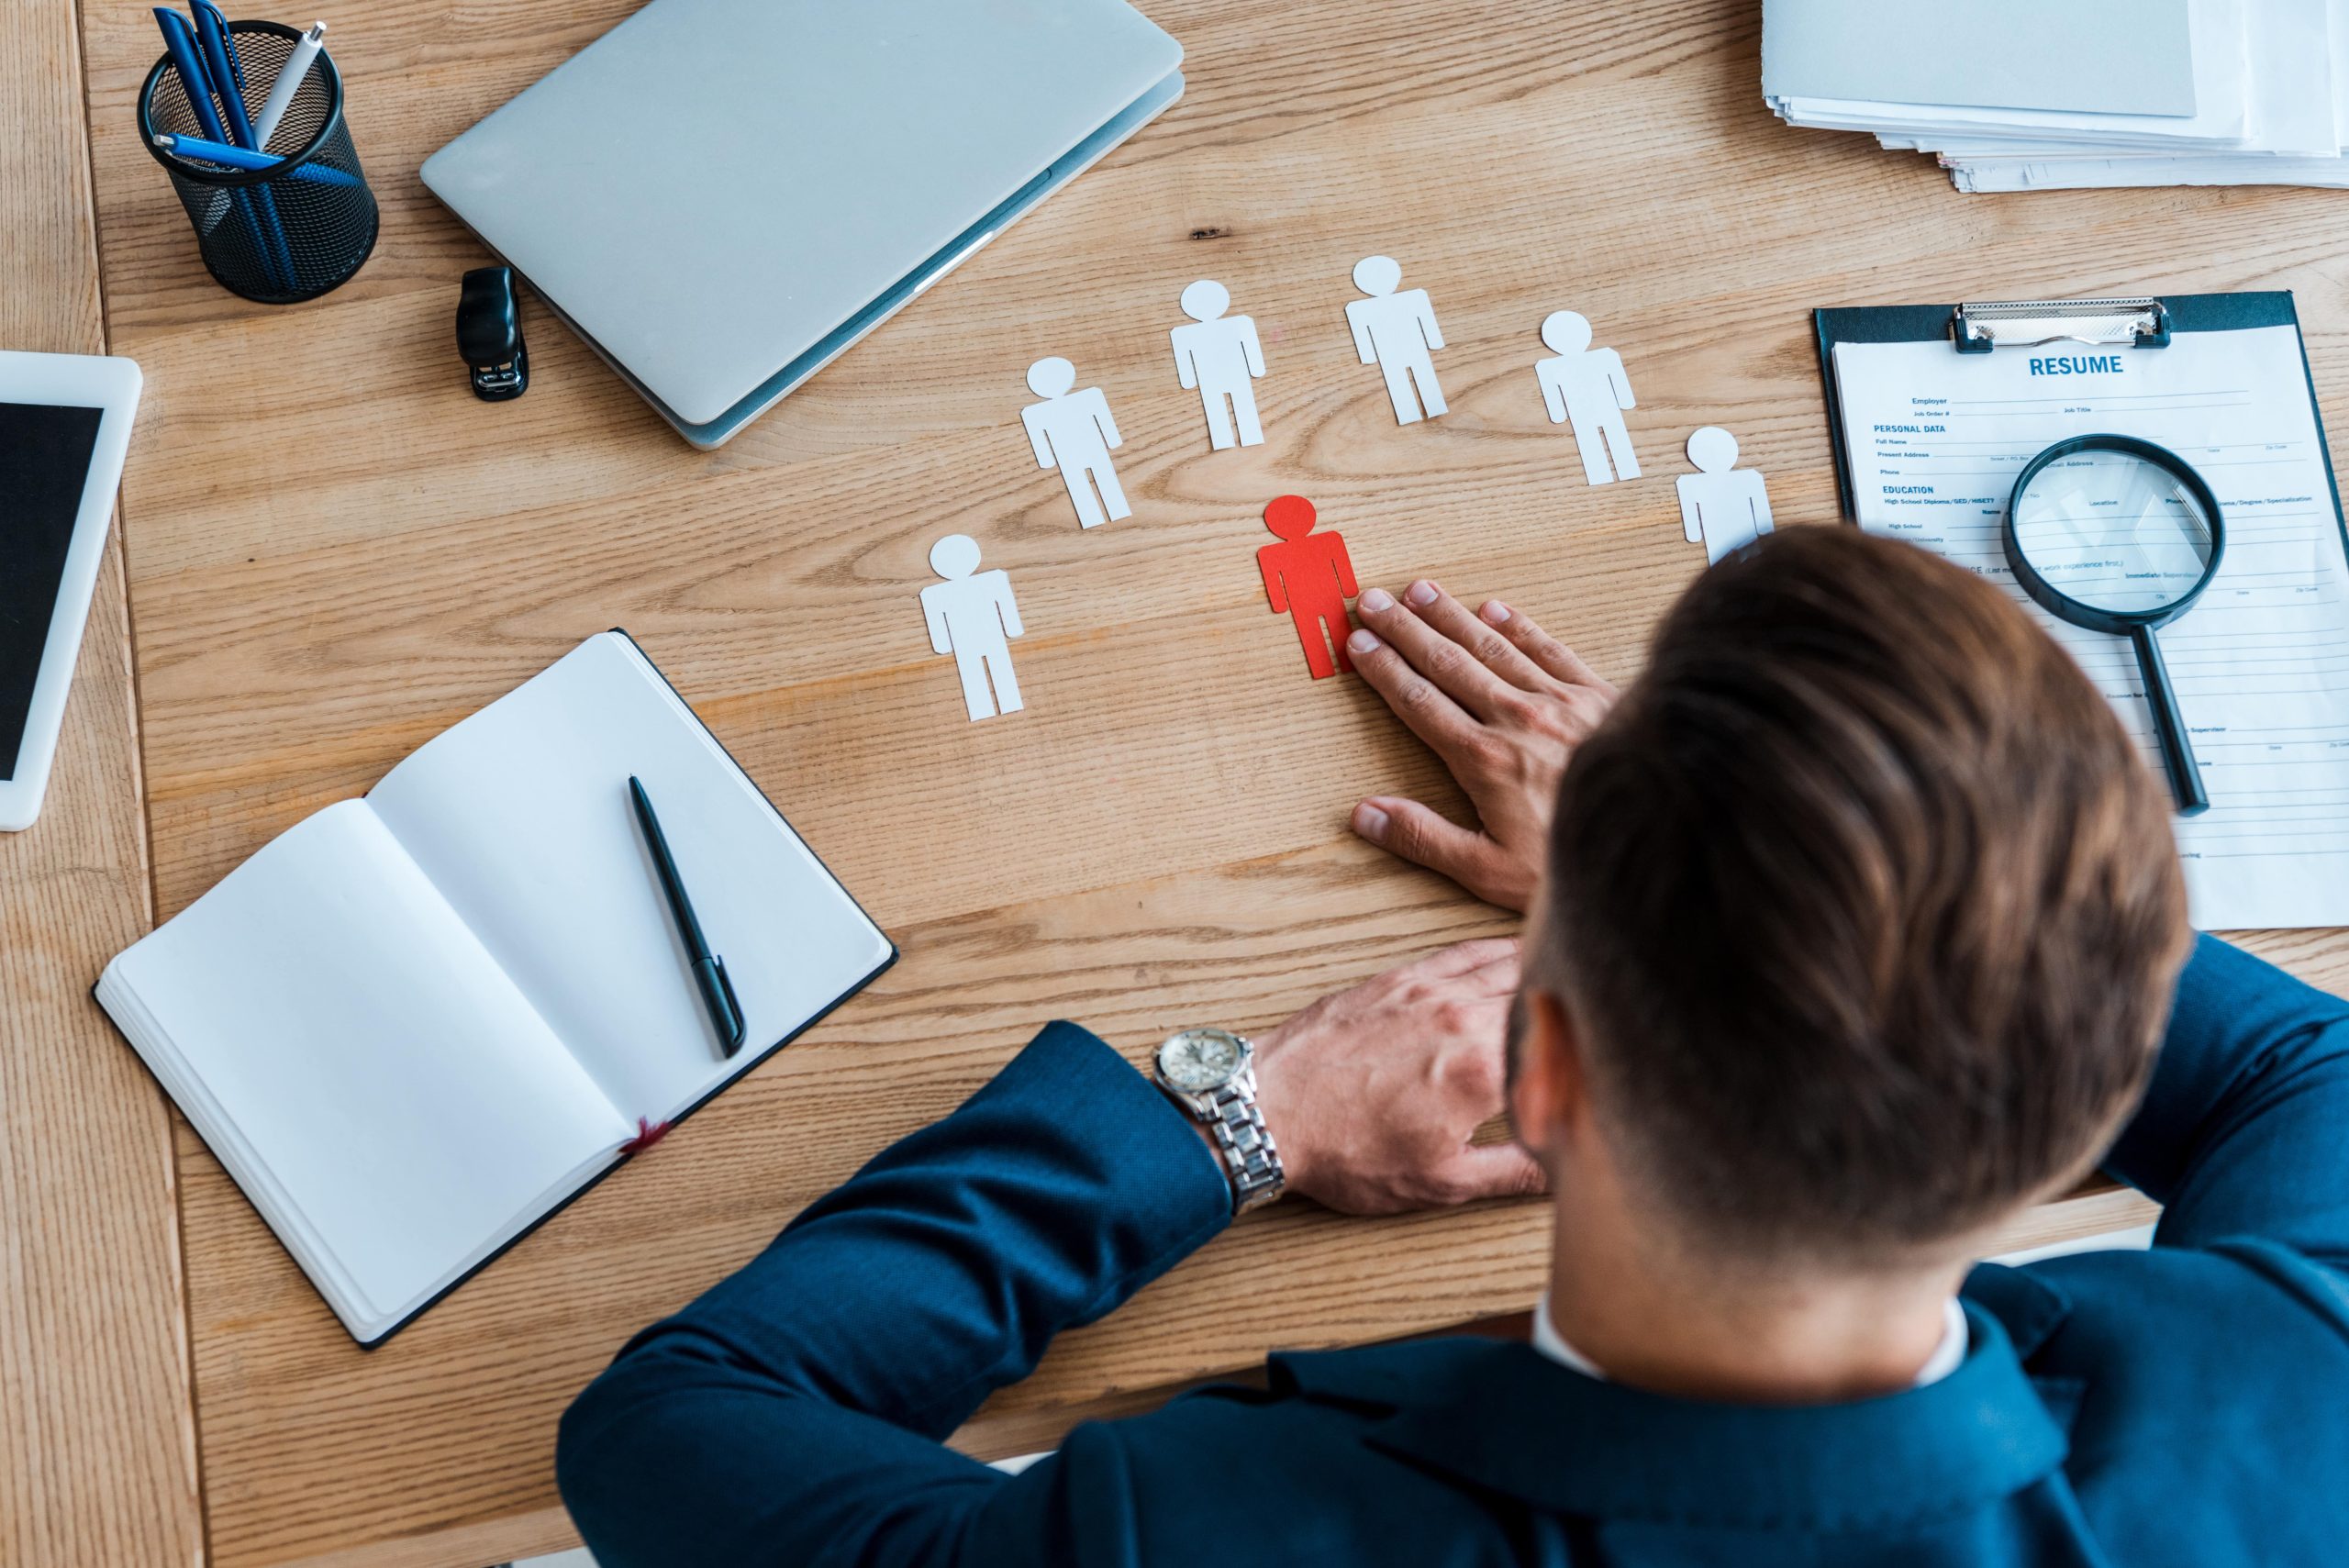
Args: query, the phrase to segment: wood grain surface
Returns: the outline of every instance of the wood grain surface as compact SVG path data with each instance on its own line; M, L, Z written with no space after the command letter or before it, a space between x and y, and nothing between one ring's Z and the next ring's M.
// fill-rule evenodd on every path
M717 1280L883 1143L952 1107L1052 1016L1080 1018L1130 1054L1190 1021L1262 1027L1321 992L1446 940L1507 929L1495 914L1348 840L1345 811L1372 789L1458 804L1434 763L1355 680L1308 681L1288 621L1267 611L1252 562L1269 496L1302 492L1347 539L1366 585L1432 574L1462 594L1508 595L1619 679L1636 672L1647 629L1703 560L1682 538L1673 484L1693 427L1729 426L1787 521L1833 517L1832 469L1807 311L1815 306L2245 286L2297 289L2327 408L2349 384L2348 212L2322 193L2222 191L1958 197L1924 161L1776 124L1759 102L1756 6L1730 0L1264 6L1235 0L1150 0L1188 51L1185 101L718 453L695 453L540 306L528 308L535 385L507 407L472 399L450 333L459 272L487 259L414 177L425 156L628 13L627 0L443 6L352 0L331 18L354 139L384 212L380 249L355 282L317 304L270 311L225 295L202 272L184 214L134 137L132 96L157 48L143 9L112 6L83 18L95 180L111 329L150 376L127 502L156 898L168 916L306 814L365 789L404 753L603 628L626 626L905 950L884 981L374 1353L359 1351L196 1140L179 1136L193 1346L213 1559L223 1565L479 1563L567 1542L550 1466L558 1412L630 1331ZM1291 1347L1414 1333L1527 1307L1543 1269L1543 1209L1526 1203L1385 1222L1343 1221L1297 1204L1252 1218L987 1407L961 1440L983 1454L1039 1447L1074 1418ZM972 726L917 606L930 541L959 529L1012 575L1030 629L1015 650L1028 712ZM1628 362L1642 481L1591 490L1535 387L1541 317L1578 308ZM1019 428L1027 364L1065 355L1115 407L1133 518L1085 534ZM1182 287L1217 276L1264 336L1265 446L1215 454L1167 348ZM1342 319L1355 260L1391 253L1442 319L1447 417L1398 430ZM2137 1220L2140 1200L2110 1194L2042 1212L2009 1241ZM2255 943L2322 983L2349 980L2343 934L2299 931Z
M202 1553L188 1357L183 1312L171 1120L163 1098L88 996L97 968L147 927L150 906L119 531L105 553L42 814L28 831L0 835L0 1563L193 1565ZM12 0L0 13L0 349L80 353L105 351L76 12L71 0ZM0 495L0 541L7 534L6 497Z

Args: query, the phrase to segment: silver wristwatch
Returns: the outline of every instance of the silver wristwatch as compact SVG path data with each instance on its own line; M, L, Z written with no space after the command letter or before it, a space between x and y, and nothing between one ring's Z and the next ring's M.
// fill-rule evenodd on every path
M1158 1049L1153 1080L1175 1103L1206 1126L1231 1187L1235 1217L1276 1200L1286 1188L1286 1174L1257 1103L1252 1042L1238 1035L1215 1029L1193 1029L1173 1035Z

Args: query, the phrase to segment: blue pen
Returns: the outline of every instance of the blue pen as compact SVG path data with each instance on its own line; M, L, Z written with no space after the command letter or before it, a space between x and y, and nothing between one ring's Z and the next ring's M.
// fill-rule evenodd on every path
M225 143L229 139L213 102L212 83L189 23L175 12L164 7L152 8L163 37L166 50L180 78L184 95L202 128L214 142ZM275 261L244 191L230 191L228 196L273 283L284 287L276 275Z
M166 7L154 7L153 13L163 34L166 49L180 77L184 95L206 134L216 141L228 141L228 134L215 107L209 73L201 58L192 28L186 19Z
M210 162L238 171L261 172L279 168L285 159L199 138L157 133L152 139L155 147L183 158ZM362 184L360 178L347 172L313 162L298 166L290 171L290 177L317 183L349 187Z
M241 96L247 86L239 58L224 13L213 0L191 0L191 10L201 36L208 23L211 31L217 35L228 62L228 83L233 86L239 95L239 108L241 113Z
M197 41L228 130L238 147L258 149L243 102L241 68L225 23L217 6L205 0L191 0ZM283 287L298 287L298 276L271 191L258 187L250 193L274 254Z

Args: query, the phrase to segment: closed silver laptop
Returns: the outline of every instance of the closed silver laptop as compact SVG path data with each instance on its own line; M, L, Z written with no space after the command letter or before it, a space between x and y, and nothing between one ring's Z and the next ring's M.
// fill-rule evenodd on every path
M655 0L426 161L423 182L696 446L716 447L1181 95L1180 45L1120 0Z

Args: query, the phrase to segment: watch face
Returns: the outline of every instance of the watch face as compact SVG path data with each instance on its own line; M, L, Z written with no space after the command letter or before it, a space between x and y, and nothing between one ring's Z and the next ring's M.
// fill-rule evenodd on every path
M1239 1038L1221 1030L1196 1029L1176 1034L1162 1046L1159 1055L1160 1071L1168 1083L1186 1093L1201 1093L1218 1088L1230 1079L1243 1064L1244 1046Z

